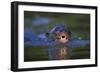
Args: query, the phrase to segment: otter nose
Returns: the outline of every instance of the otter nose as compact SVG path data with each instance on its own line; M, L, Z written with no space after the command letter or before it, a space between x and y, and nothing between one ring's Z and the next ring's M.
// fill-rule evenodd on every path
M65 38L65 36L62 36L62 38Z

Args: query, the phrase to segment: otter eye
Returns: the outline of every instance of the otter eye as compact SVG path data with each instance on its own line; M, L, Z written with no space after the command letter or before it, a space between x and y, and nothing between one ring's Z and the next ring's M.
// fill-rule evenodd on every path
M65 36L62 36L62 38L65 38Z

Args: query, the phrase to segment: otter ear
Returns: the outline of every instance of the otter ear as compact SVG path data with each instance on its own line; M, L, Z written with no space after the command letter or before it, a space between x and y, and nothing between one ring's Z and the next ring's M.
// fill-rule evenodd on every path
M49 33L47 31L45 35L47 36L45 37L49 37Z

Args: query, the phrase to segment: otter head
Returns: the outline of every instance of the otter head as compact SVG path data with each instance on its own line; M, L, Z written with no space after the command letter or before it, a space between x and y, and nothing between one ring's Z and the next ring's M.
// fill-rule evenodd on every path
M57 33L56 37L56 41L60 42L58 43L63 43L63 44L68 42L70 38L70 35L66 32L61 32Z
M70 32L69 28L63 25L59 25L55 27L49 32L49 35L50 39L51 39L60 43L64 43L63 44L68 42L71 36L71 32Z

